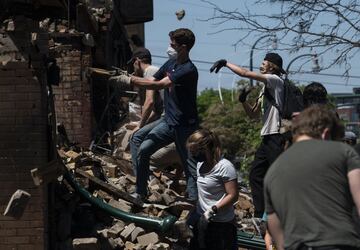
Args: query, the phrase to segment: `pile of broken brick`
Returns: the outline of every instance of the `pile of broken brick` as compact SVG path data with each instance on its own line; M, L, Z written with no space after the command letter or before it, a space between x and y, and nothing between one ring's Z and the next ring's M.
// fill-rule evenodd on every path
M86 190L93 199L112 208L115 213L110 213L106 210L101 211L102 204L96 208L95 216L86 215L85 220L78 219L86 214L83 210L74 208L74 206L91 207L90 202L76 192L76 188L65 178L60 180L66 191L77 198L73 206L71 229L72 233L71 238L63 243L74 249L155 249L187 249L192 232L186 225L186 219L194 206L184 200L185 178L174 182L174 172L165 170L153 172L148 184L149 194L146 204L134 198L129 194L134 193L136 179L133 175L131 161L123 153L123 158L77 149L59 149L58 152L68 172L80 186ZM249 194L240 190L238 202L234 204L236 213L236 220L238 224L238 229L253 234L257 234L258 229L252 218L254 208ZM176 217L170 228L158 228L130 219L134 216L141 216L153 219L160 219L170 216ZM87 228L74 233L74 225L82 222L86 221L83 226L77 224L78 228ZM124 218L116 216L118 211L126 213L129 217ZM66 194L62 193L62 197L66 197ZM64 210L63 206L60 210Z

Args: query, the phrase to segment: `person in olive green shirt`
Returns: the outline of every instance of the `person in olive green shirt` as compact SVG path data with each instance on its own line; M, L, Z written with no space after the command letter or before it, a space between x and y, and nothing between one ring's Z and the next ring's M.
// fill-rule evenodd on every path
M352 216L352 210L354 205L360 215L360 158L353 148L341 142L330 140L341 140L344 133L344 128L334 112L324 106L314 105L302 112L295 120L293 124L293 135L296 142L274 162L267 173L264 181L265 189L265 209L268 215L268 227L278 250L285 249L295 250L312 249L348 249L360 249L360 236L357 234Z

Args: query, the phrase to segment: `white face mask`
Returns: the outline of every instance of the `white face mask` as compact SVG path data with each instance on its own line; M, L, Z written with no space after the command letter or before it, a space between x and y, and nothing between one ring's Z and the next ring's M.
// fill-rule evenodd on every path
M177 53L175 49L170 46L167 48L166 54L167 53L170 59L177 58Z

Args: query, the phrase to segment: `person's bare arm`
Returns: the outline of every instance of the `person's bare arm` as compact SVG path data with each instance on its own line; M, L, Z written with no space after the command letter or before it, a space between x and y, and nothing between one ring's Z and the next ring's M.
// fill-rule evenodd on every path
M155 112L153 111L155 110L153 110L150 115L147 121L147 123L150 123L158 119L159 119L160 115Z
M131 78L130 83L136 86L142 86L146 88L146 89L157 90L166 88L170 87L170 86L172 83L169 77L167 76L160 80L156 80L155 78L148 79L139 77L131 76Z
M273 246L272 238L268 230L266 230L266 232L264 238L266 250L271 250L273 249L272 244Z
M276 213L274 212L275 213L268 214L268 228L271 235L271 236L275 242L277 250L284 250L284 235L282 227L279 219Z
M265 85L267 82L267 80L264 74L259 73L252 71L246 69L231 63L227 62L226 65L228 68L236 74L240 76L259 81L263 82Z
M355 169L348 172L348 177L349 185L352 196L354 202L359 216L360 216L360 169Z
M237 201L238 197L237 180L230 180L232 181L225 182L225 188L226 194L224 198L216 204L217 209L220 210L223 208L230 206L231 206Z
M256 103L253 105L251 105L247 102L243 102L242 104L246 114L252 119L256 119L259 118L260 114L260 105L257 103Z
M141 128L148 123L148 120L152 112L154 107L154 103L155 91L153 90L147 89L146 91L146 95L143 107L142 108L142 114L139 126Z

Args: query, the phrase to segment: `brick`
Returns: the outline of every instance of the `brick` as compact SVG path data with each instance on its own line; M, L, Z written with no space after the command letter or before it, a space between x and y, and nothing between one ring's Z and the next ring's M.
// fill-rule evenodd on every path
M6 69L27 69L28 67L28 62L26 61L11 61L9 62L1 68Z
M122 231L123 231L125 227L125 223L121 221L118 221L117 223L110 228L107 232L107 236L113 238L115 238L119 236L121 232Z
M18 250L16 246L12 245L13 246L5 245L2 243L0 243L0 249L3 250Z
M23 228L19 229L16 229L17 235L20 236L28 236L39 235L43 235L44 231L44 229L42 228Z
M15 70L11 70L1 69L0 72L0 76L1 78L6 77L10 77L15 76Z
M43 62L32 61L31 65L32 67L32 68L36 69L40 69L45 68L45 66Z
M24 245L17 245L17 250L35 250L42 249L45 247L42 245L33 245L28 244Z
M3 236L16 236L17 232L16 229L0 229L0 235Z
M100 250L100 246L97 238L75 238L77 239L73 239L73 249L76 250Z
M6 109L11 110L15 109L15 102L5 102L1 101L0 104L0 110L4 110Z
M9 117L0 117L0 125L11 124L15 124L15 116L11 117L7 116ZM1 138L1 134L0 136Z
M29 243L36 244L44 244L44 240L43 235L39 236L33 235L30 237Z
M114 178L119 176L119 167L116 165L111 163L107 163L104 167L107 173L108 177L110 177Z
M21 77L19 76L23 77L26 76L24 77L29 76L33 76L34 72L32 69L17 69L16 68L15 73L14 75L18 77Z
M15 85L0 85L0 93L13 93L15 90ZM1 75L0 77L1 79Z
M15 91L18 92L27 94L30 93L36 93L39 99L40 97L40 85L38 82L36 86L32 85L25 81L20 84L16 84L15 87Z
M135 248L135 244L129 241L126 241L125 244L125 248L123 249L128 250L134 250Z
M136 227L134 223L130 223L132 224L127 225L123 231L122 231L120 235L123 240L124 238L124 242L125 241L130 238L132 232Z
M146 246L150 244L155 244L159 242L159 237L155 232L151 232L151 233L146 234L138 237L137 238L138 243L142 245L142 246Z
M34 86L38 86L40 84L38 79L35 77L31 78L27 78L26 81L29 85Z
M39 206L40 205L35 206L31 206L31 210L30 208L27 208L27 212L26 210L23 216L25 218L33 219L35 220L39 220L39 221L44 219L45 217L45 216L43 212ZM18 235L23 235L22 233L18 233ZM36 234L36 231L32 232L35 234ZM43 230L42 228L38 230Z
M2 85L13 85L22 84L27 82L27 79L26 78L18 77L2 77L0 83Z
M15 106L17 110L18 109L24 109L26 110L30 109L34 110L32 109L37 109L42 106L40 105L42 104L41 101L37 100L39 101L26 101L16 102Z
M131 234L131 241L134 242L136 242L134 241L138 238L137 237L142 235L145 234L145 230L144 229L140 227L136 227Z
M1 235L0 240L0 242L3 244L26 244L30 243L30 237L28 236L19 236L3 237Z
M114 244L114 249L119 249L117 248L123 249L125 245L125 244L121 238L115 238L117 239L113 239L113 244L114 242L113 246Z
M44 226L44 222L42 221L22 221L24 220L17 221L11 220L13 221L1 221L0 225L0 229L20 228L38 227L40 227Z

